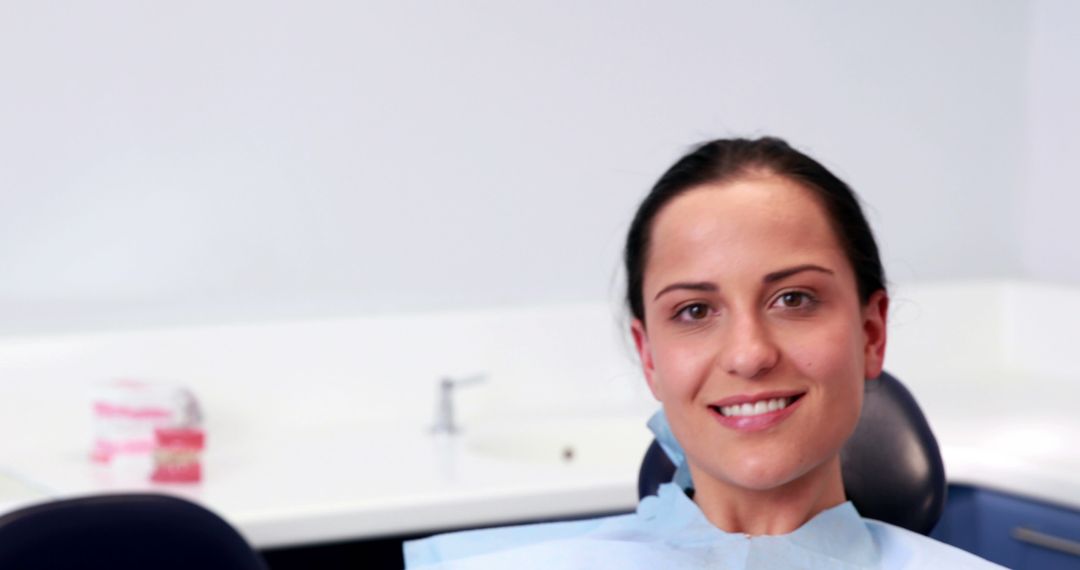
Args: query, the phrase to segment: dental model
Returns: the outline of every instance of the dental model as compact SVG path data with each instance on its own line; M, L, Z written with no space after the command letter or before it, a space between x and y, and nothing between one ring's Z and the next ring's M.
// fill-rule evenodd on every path
M204 432L198 427L179 427L175 428L159 428L155 430L156 448L154 454L154 470L151 476L151 481L165 483L195 483L201 481L202 476L201 463L201 453L204 448L205 440Z

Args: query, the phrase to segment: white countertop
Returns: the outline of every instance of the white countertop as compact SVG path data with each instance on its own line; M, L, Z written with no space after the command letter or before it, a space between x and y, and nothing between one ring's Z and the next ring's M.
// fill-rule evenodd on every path
M487 455L474 449L468 436L434 436L414 426L357 424L330 429L265 431L254 438L224 435L212 439L205 458L205 481L196 485L168 485L134 482L89 462L82 450L71 449L60 455L42 455L22 461L16 472L35 485L26 496L8 494L6 506L0 499L0 512L38 498L130 490L174 493L209 506L236 526L254 546L262 548L394 535L630 510L636 505L637 456L631 454L605 465L526 461ZM978 485L1080 509L1080 456L1072 443L1080 436L1080 420L1049 415L1027 419L1022 416L978 422L943 420L934 421L950 481ZM639 442L649 441L643 421ZM616 419L623 425L632 418Z
M176 494L209 506L236 526L252 544L259 548L401 534L629 510L636 504L636 469L616 463L592 463L582 457L568 463L508 459L473 449L476 438L468 435L436 436L417 426L385 424L344 425L314 429L278 428L243 434L221 433L209 441L204 460L204 481L193 485L148 483L89 461L84 449L22 457L9 480L7 495L0 495L0 512L44 498L136 490ZM620 426L633 422L641 426L637 439L642 451L649 436L642 419L618 418ZM634 459L623 453L624 463Z
M1074 409L1080 387L1072 380L1017 375L1007 379L995 378L990 374L983 374L968 382L955 380L944 389L923 388L915 390L940 444L949 481L985 487L1080 510L1080 425L1080 419Z
M0 441L0 513L45 498L128 490L151 490L179 494L207 505L230 521L258 548L286 546L630 510L635 506L637 466L650 436L644 426L650 403L631 359L606 331L614 325L607 307L578 307L473 315L266 327L242 327L51 339L0 339L0 428L7 436ZM1080 375L1060 367L1016 366L1031 350L988 351L985 343L1001 338L980 327L966 337L906 312L890 330L891 370L914 391L939 438L949 478L1080 509L1080 418L1071 410L1080 393ZM209 409L203 483L195 485L156 485L133 480L89 462L89 415L83 390L88 382L131 370L150 376L188 379ZM460 394L463 435L448 437L428 434L435 380L444 369L489 371L489 386ZM989 290L949 289L911 295L924 313L960 298L1008 298L1016 292L996 286ZM543 433L563 433L576 454L572 462L531 457L529 438ZM587 439L571 441L578 432L631 435L619 446L599 450ZM422 360L389 353L397 343L430 347ZM551 322L577 318L574 329L551 335ZM985 320L1012 331L1001 319L1008 307ZM522 438L521 452L498 439ZM1003 352L1020 359L995 364ZM1040 350L1067 362L1043 343ZM965 370L956 362L987 365ZM117 363L140 364L121 370Z

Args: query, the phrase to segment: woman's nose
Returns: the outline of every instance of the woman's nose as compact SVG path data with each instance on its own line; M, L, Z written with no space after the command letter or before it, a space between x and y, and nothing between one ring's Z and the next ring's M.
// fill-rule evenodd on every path
M736 320L729 334L724 341L723 354L721 364L729 374L748 379L757 379L774 367L779 359L779 350L773 342L766 327L757 317L746 316Z

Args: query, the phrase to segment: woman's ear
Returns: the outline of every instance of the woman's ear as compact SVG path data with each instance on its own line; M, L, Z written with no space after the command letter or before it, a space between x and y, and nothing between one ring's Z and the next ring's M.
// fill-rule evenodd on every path
M647 383L654 397L659 400L655 383L655 374L654 363L646 329L644 323L641 319L634 319L631 324L631 331L635 345Z
M883 362L885 353L887 333L887 316L889 300L886 290L882 289L872 294L869 300L863 307L862 314L864 341L865 378L874 379L881 375L883 368Z

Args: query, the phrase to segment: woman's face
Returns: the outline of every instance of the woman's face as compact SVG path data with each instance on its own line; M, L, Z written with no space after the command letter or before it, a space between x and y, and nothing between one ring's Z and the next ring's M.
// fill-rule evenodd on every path
M634 321L632 330L650 388L665 409L674 434L685 449L696 486L715 483L726 489L769 490L806 477L820 476L854 430L861 408L864 380L880 374L884 352L887 298L881 290L864 306L859 299L853 270L834 234L823 208L808 190L782 177L764 175L690 190L665 206L653 221L643 285L645 323Z

